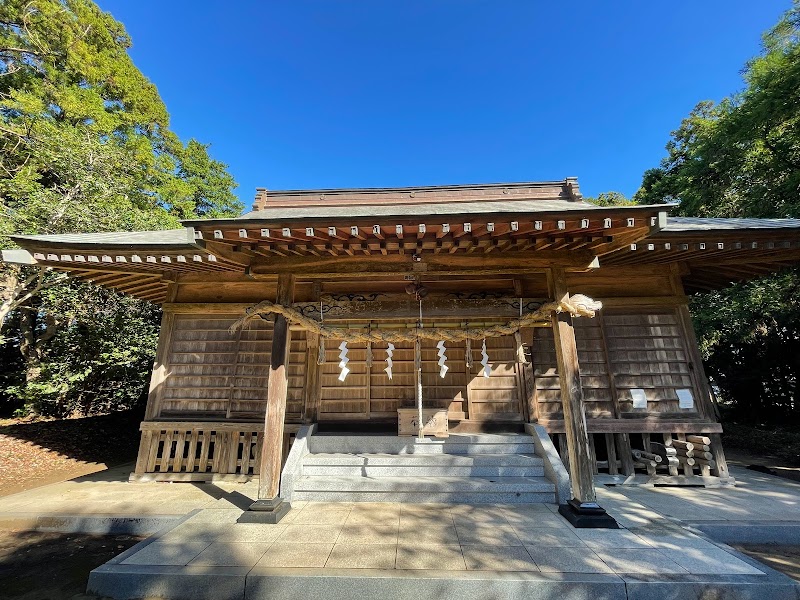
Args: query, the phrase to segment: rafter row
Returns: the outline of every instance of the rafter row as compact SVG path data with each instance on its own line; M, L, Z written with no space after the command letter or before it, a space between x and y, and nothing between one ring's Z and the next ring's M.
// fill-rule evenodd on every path
M800 246L800 240L750 239L751 240L734 242L720 240L664 242L654 242L646 241L632 244L605 258L605 264L633 264L645 261L649 264L671 262L678 260L712 260L739 257L743 260L750 261L760 258L768 258L779 261L781 257L776 251L797 250Z
M598 218L582 217L577 219L556 218L548 220L480 221L476 220L456 223L419 224L355 224L348 226L302 226L284 225L257 228L252 227L210 228L200 227L195 230L196 239L221 241L236 240L247 242L266 241L274 243L309 242L313 243L340 242L360 240L385 240L389 239L408 240L472 237L522 237L532 235L578 233L592 235L610 235L634 228L651 228L657 225L657 217L643 218Z

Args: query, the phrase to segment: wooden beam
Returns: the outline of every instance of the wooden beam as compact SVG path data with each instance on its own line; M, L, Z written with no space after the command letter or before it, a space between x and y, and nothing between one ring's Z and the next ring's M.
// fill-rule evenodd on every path
M430 294L422 303L426 319L483 319L498 318L510 320L519 317L518 297L505 297L485 299L462 299ZM344 320L364 321L375 320L393 320L406 321L419 318L419 303L409 296L405 294L402 299L390 298L386 300L362 301L333 301L325 299L325 319L333 321ZM293 307L304 314L319 318L320 302L293 303ZM544 304L550 301L546 298L525 298L526 303L537 302Z
M578 503L596 503L590 448L584 409L583 394L574 329L571 316L568 312L553 313L552 320L561 393L561 399L564 416L567 445L569 456L570 478L573 497ZM569 297L564 269L555 268L552 272L552 287L555 301L567 301Z
M720 477L728 477L729 473L727 464L722 445L721 435L718 433L714 433L709 436L711 439L711 449L716 465L714 474Z
M165 421L143 421L140 425L140 431L157 431L162 429L187 430L193 430L232 431L240 431L244 428L251 429L254 431L263 431L263 423L236 422L216 421ZM284 433L297 433L301 426L298 424L286 424L284 428Z
M306 357L306 375L304 387L304 397L305 401L304 410L304 418L305 422L310 423L317 422L321 397L321 365L318 364L318 359L320 355L320 342L319 335L308 331L306 341L307 350Z
M162 306L162 310L166 313L180 313L221 314L227 314L242 315L246 309L252 307L254 303L235 303L166 303Z
M355 256L351 257L292 257L266 262L259 262L252 265L252 274L257 275L265 275L287 273L297 276L319 274L340 278L371 272L377 274L438 273L478 272L486 274L499 273L508 270L555 266L570 269L585 269L594 262L595 254L582 250L575 250L567 252L541 251L513 254L491 253L457 255L425 254L420 262L415 262L410 255L390 254L386 256L374 257Z
M718 423L699 419L694 421L686 420L682 421L666 419L625 418L618 419L605 418L587 419L587 431L591 433L662 433L666 432L681 433L705 434L722 432L722 426ZM560 433L565 431L565 421L558 419L539 419L539 423L550 433Z
M267 403L259 469L258 500L271 500L278 497L282 462L283 442L288 383L287 367L290 341L290 334L287 319L281 315L275 315L268 381ZM294 292L294 277L289 274L279 276L276 298L277 304L286 305L292 304Z
M674 307L688 304L688 298L681 290L680 294L668 296L642 297L607 297L599 296L594 299L601 301L604 308L621 308L644 307Z

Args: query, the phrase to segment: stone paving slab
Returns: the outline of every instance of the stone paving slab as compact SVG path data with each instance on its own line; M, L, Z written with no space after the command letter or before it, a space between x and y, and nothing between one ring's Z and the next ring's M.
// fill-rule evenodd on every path
M390 598L394 600L418 600L426 598L446 599L453 598L501 598L505 600L575 600L588 598L603 599L625 598L625 583L621 578L611 575L553 575L542 573L514 572L490 573L479 571L465 571L455 574L451 571L396 571L391 577L381 570L309 570L300 574L297 570L268 570L249 573L246 582L246 598L251 599L292 600L299 598L324 598L328 600L351 600L357 598Z
M777 535L783 543L800 542L800 484L733 467L738 487L721 489L598 487L599 499L625 529L600 535L572 529L552 504L470 506L363 503L293 503L291 512L277 525L235 523L255 494L255 484L203 484L127 483L130 466L30 490L0 499L0 527L28 526L53 530L128 533L160 532L93 572L90 583L110 597L131 598L143 592L177 598L244 598L245 587L264 597L307 597L313 588L324 598L386 596L419 598L425 589L430 594L533 598L569 597L568 592L580 590L580 597L682 598L707 597L800 599L795 584L767 567L736 552L719 541L769 541ZM661 555L673 574L647 573ZM445 547L449 563L427 560ZM289 557L278 567L269 566L281 552ZM301 532L308 529L321 530L324 540ZM716 542L696 533L700 529L719 537ZM500 570L529 566L529 571ZM412 583L420 588L404 596ZM415 559L421 568L407 568ZM453 571L441 570L451 562Z
M127 600L146 589L152 596L162 592L175 599L208 597L199 581L215 586L218 573L225 583L221 597L273 598L312 597L316 593L328 600L362 597L420 598L427 592L437 597L558 598L752 598L800 599L797 583L729 548L698 535L665 517L634 520L634 526L619 530L575 530L564 524L555 504L535 508L470 506L376 504L368 506L306 503L292 508L286 523L271 525L231 522L232 509L204 509L188 515L179 525L152 537L91 573L89 591ZM520 514L539 518L546 526L517 527ZM628 500L625 509L634 516L648 512L642 505ZM319 524L317 516L336 513L340 524ZM173 580L184 581L193 578L185 587L173 585ZM473 512L481 518L464 518ZM359 519L348 519L355 510Z

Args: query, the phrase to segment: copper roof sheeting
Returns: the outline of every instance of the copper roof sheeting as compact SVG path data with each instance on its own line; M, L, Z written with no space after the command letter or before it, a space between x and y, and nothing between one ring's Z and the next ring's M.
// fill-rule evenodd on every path
M257 188L253 210L258 211L281 207L348 205L401 204L427 204L445 202L452 203L478 201L521 199L555 199L576 201L581 199L577 178L569 177L559 181L450 185L407 187L375 188L320 189L312 190L268 190L264 188Z
M81 247L93 247L97 246L141 248L148 247L170 247L181 246L191 249L196 248L193 231L189 228L184 227L179 229L129 232L127 231L107 232L45 235L16 235L11 238L24 247L26 243L55 244L60 246Z
M743 219L673 217L663 220L672 205L599 207L583 201L575 178L549 182L360 189L259 191L256 199L259 209L237 218L184 221L186 228L158 231L11 236L24 250L3 251L3 260L19 264L42 264L158 303L165 298L167 283L183 273L224 271L244 273L248 265L269 265L288 257L295 259L400 254L497 252L527 256L520 252L589 250L599 257L601 266L682 263L687 290L713 289L800 263L800 219Z
M800 229L800 219L778 218L774 219L746 218L711 218L689 217L670 217L662 233L693 232L708 232L717 230L732 231L737 230L790 229Z

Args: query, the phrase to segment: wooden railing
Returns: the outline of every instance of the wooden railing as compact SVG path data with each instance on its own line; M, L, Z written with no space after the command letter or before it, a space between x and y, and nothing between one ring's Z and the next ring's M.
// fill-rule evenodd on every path
M258 474L258 465L263 439L263 423L197 422L171 421L144 421L140 427L142 434L135 470L129 478L133 481L245 481ZM284 461L299 426L287 424L284 429L283 453Z

